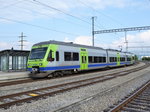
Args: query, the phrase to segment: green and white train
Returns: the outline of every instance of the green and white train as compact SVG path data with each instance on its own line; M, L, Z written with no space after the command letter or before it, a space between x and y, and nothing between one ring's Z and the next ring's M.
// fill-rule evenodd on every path
M83 70L95 69L100 68L118 66L129 65L134 63L133 54L131 53L122 52L115 50L108 49L104 49L99 47L95 47L83 45L75 44L66 42L52 41L47 41L45 42L41 42L34 45L32 47L29 57L27 67L28 65L28 69L30 72L30 77L35 78L42 78L46 77L50 75L60 75L69 74Z

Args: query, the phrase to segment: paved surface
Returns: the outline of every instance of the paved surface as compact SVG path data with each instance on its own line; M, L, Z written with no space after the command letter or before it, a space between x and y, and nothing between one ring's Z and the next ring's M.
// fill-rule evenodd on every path
M28 77L29 72L25 71L27 72L4 72L0 71L0 80L7 80L16 79Z

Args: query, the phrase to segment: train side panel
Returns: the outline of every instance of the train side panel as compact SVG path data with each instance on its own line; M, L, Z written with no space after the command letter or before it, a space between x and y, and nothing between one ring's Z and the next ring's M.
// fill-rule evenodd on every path
M59 74L69 72L84 70L94 69L108 67L120 66L132 64L134 63L134 60L132 60L132 53L126 53L115 50L108 49L106 50L101 48L89 46L80 45L71 43L60 42L56 41L48 41L44 42L38 43L33 46L29 57L28 64L28 70L31 72L33 77L44 77L49 75L47 74L57 73Z

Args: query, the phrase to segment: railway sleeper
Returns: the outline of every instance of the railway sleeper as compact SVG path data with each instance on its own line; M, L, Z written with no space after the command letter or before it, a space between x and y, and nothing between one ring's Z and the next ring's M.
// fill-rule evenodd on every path
M127 107L123 107L122 111L120 112L142 112L142 110L134 108ZM146 112L150 112L148 111L143 111Z
M148 99L146 98L150 99L150 96L148 95L141 95L139 97L145 98Z
M135 99L140 100L150 102L150 99L146 97L138 97Z
M149 101L142 100L136 99L132 100L136 102L146 103L149 104Z
M141 95L145 96L149 96L149 93L147 92L143 93L140 95L143 96Z
M150 105L145 103L137 102L139 103L132 101L131 104L137 105L148 106L146 107L150 108Z
M134 104L129 103L126 107L138 109L144 111L150 111L150 108L149 108L146 106L139 105L138 103Z

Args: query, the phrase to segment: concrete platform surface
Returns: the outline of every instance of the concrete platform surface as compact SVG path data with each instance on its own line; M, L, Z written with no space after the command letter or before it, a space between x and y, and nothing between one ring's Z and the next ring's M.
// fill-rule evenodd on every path
M27 78L29 73L28 71L22 72L4 72L0 71L0 80L9 80L23 78Z

